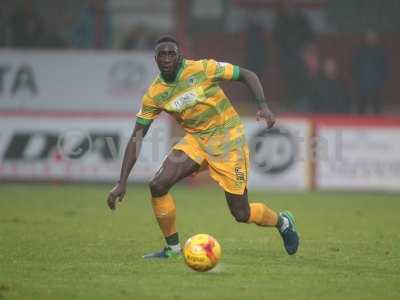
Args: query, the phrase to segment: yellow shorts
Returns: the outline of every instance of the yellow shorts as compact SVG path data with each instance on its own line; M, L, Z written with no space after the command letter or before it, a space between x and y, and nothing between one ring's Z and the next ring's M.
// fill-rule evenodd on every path
M243 145L225 154L217 156L211 155L202 149L195 137L189 134L187 134L180 142L173 147L173 149L180 150L182 151L193 160L203 167L205 166L209 169L211 177L227 192L234 194L242 195L244 192L247 185L249 166L249 151L246 143Z

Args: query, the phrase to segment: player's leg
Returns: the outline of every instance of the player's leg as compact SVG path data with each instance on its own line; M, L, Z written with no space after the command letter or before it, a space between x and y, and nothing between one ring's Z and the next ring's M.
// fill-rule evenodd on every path
M244 223L248 222L248 221L250 217L250 206L248 200L247 194L247 190L245 188L244 194L242 195L233 194L226 191L225 190L225 195L230 212L237 222Z
M180 252L179 238L175 223L176 215L175 202L172 196L169 192L170 188L181 179L188 176L199 169L200 165L187 156L183 151L173 149L166 158L158 171L149 184L152 197L152 204L154 213L167 244L167 247L162 251L148 254L143 257L150 258L159 257L166 258Z
M247 193L247 188L242 195L231 193L225 190L225 194L229 209L236 221L244 223L253 223L262 226L275 227L280 228L283 223L283 218L276 212L265 205L264 203L256 202L249 203Z
M249 157L249 153L247 145L243 145L243 147L235 149L229 152L221 159L212 159L212 157L207 157L211 176L224 190L227 202L231 213L238 222L248 223L246 222L254 223L261 226L274 226L278 225L279 215L261 203L253 203L249 204L247 193L247 188Z
M160 197L168 193L169 189L180 180L186 177L199 170L200 166L197 162L193 161L186 153L180 150L172 149L153 178L150 182L150 189L152 197Z
M246 188L243 194L235 194L225 191L226 200L231 213L234 217L236 221L244 223L253 223L259 226L272 227L276 227L283 239L286 251L291 255L297 252L299 241L298 235L296 231L294 218L290 212L281 212L279 214L261 202L253 202L249 204L247 193L247 189Z
M235 194L225 191L226 200L231 213L234 217L236 221L244 223L254 223L261 226L279 226L282 221L278 213L269 208L264 204L255 202L249 203L247 194L247 190L246 188L242 195Z
M294 224L294 220L291 214L287 212L283 212L279 214L261 202L253 202L249 204L247 193L247 184L249 168L249 153L247 145L243 145L243 147L230 151L223 160L215 160L208 158L207 160L209 167L211 177L224 189L227 202L231 213L238 222L247 223L253 223L262 226L276 227L279 231L283 239L286 251L290 254L294 254L297 250L299 242L298 236Z

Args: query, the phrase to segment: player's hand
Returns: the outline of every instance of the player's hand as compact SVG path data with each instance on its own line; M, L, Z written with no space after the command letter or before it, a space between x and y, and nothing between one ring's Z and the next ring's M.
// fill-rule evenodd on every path
M110 209L115 210L116 208L117 201L121 202L126 192L126 185L121 183L117 183L112 189L109 193L107 200L107 203Z
M271 112L267 106L261 108L257 111L256 116L257 121L261 120L259 119L264 119L265 123L266 121L267 129L268 129L272 128L276 122L274 114Z

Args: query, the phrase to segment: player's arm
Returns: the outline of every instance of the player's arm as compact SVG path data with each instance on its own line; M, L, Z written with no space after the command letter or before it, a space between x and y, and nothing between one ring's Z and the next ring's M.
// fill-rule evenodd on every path
M110 192L108 196L107 202L110 209L114 210L116 207L117 200L121 202L126 192L127 181L130 173L136 162L139 156L142 145L142 141L150 127L150 123L145 125L137 122L134 128L131 136L126 147L122 164L119 181L117 183Z
M157 104L155 100L150 96L149 91L143 96L141 109L137 114L136 123L131 136L126 147L122 164L119 181L117 183L110 192L107 199L108 206L114 210L116 206L117 201L121 202L126 192L126 188L129 175L139 156L142 145L142 142L153 120L161 113L161 109Z
M239 73L238 80L246 85L252 94L257 105L258 109L256 116L257 116L257 120L261 119L265 120L268 128L271 128L275 123L275 118L273 114L269 108L265 99L263 88L260 81L258 77L254 72L247 69L241 67Z
M205 72L210 81L215 82L226 80L231 80L243 82L248 88L252 94L254 99L257 102L258 110L256 115L258 120L263 118L266 122L269 129L275 124L275 119L273 114L268 107L267 102L266 104L263 88L257 75L253 72L249 70L229 63L225 63L217 62L212 59L204 60L203 63L205 67Z

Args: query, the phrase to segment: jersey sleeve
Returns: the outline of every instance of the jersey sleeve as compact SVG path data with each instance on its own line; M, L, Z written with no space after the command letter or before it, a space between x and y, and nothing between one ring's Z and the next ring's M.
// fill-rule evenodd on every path
M143 96L142 101L142 105L140 110L137 114L136 116L137 116L136 122L143 125L148 125L160 114L161 110L161 108L157 106L157 105L153 98L151 98L147 93Z
M238 80L240 72L240 70L239 66L224 62L218 62L212 59L208 59L210 60L204 60L203 62L205 69L206 76L212 81L234 80Z

